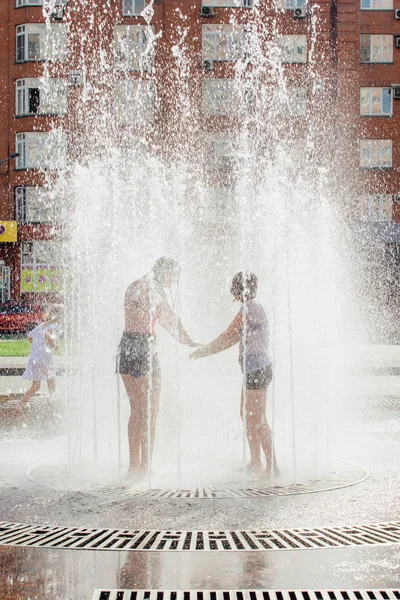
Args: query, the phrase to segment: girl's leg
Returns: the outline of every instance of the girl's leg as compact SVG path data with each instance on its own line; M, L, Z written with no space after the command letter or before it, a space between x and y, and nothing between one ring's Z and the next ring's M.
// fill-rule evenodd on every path
M260 417L260 424L259 428L260 436L260 440L261 446L265 455L266 461L266 473L270 474L273 467L276 476L280 475L280 472L277 464L275 452L273 443L272 432L267 420L266 413L266 409L267 391L262 392L265 394L264 402L261 406L262 410Z
M55 379L48 379L47 382L48 391L49 395L48 400L48 405L50 410L51 416L51 418L54 418L54 406L53 401L54 403L54 397L56 390L56 383Z
M129 459L130 458L128 475L140 471L140 461L141 439L143 424L143 417L141 408L143 404L143 398L147 398L147 377L134 377L130 375L121 375L130 401L131 413L128 424Z
M264 414L262 417L262 421L260 431L260 440L263 451L265 455L266 461L266 473L270 474L273 467L275 475L279 475L280 474L276 459L275 451L274 449L271 429Z
M251 457L250 467L261 468L261 443L260 436L263 407L265 406L266 394L265 390L248 390L246 392L246 431Z
M41 383L40 381L33 381L32 384L31 388L28 389L23 396L21 400L21 404L24 405L28 402L35 393L39 391Z
M56 380L54 379L49 379L48 381L47 379L47 384L49 395L49 403L53 401L56 390Z

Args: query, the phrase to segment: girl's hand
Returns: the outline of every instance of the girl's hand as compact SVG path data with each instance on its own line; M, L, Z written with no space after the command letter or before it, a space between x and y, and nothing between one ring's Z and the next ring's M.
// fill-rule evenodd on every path
M192 359L196 359L205 357L208 355L207 352L206 346L201 346L191 354L190 353L190 358Z

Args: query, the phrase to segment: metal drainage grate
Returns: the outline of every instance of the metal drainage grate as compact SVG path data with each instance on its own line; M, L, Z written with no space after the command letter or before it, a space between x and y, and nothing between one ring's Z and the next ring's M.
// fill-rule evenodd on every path
M400 521L377 524L343 527L329 527L309 529L257 530L216 530L208 531L166 530L141 530L48 526L43 527L0 522L0 545L98 550L173 551L255 551L329 548L400 544Z
M373 590L249 590L232 591L220 590L194 590L188 591L178 590L174 591L158 590L95 590L92 600L400 600L400 589Z
M306 480L302 482L270 485L262 480L228 484L202 485L185 489L148 489L145 484L124 488L120 484L108 485L91 484L84 487L77 485L72 485L72 489L76 489L83 493L108 497L112 500L124 500L134 497L141 497L165 499L217 499L240 498L261 498L279 496L286 496L334 490L354 485L365 481L369 476L369 471L359 466L348 463L343 465L342 469L333 472L321 479ZM67 469L63 469L58 465L40 465L33 468L27 473L27 477L34 482L47 487L66 490L70 488Z

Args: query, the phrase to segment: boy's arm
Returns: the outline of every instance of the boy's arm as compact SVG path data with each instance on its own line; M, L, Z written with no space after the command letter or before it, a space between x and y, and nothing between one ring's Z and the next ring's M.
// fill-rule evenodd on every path
M200 345L192 339L185 329L180 319L166 301L164 299L159 305L157 309L157 316L162 327L172 336L182 344L194 347Z
M190 355L191 358L200 358L212 355L220 352L231 347L240 341L241 332L240 332L243 322L242 314L240 311L226 330L210 343L199 348Z

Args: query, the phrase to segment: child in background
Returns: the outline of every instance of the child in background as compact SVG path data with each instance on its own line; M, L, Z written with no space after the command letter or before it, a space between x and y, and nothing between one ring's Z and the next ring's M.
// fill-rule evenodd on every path
M52 402L54 394L56 390L55 371L53 365L53 352L57 347L62 334L62 329L59 323L61 319L61 312L59 307L54 307L48 312L46 320L31 331L27 337L32 346L26 370L23 374L23 378L32 381L32 386L26 392L22 398L20 408L22 408L40 388L42 380L46 380L49 394L48 401L50 409L53 410Z

